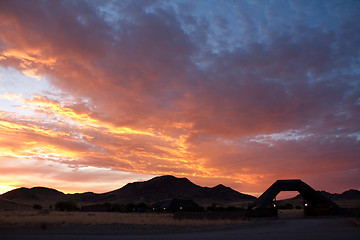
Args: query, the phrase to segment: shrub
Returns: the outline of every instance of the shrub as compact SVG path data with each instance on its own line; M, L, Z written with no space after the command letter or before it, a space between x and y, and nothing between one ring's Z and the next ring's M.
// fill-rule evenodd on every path
M33 207L34 210L41 210L42 208L42 206L38 204L34 204Z
M217 209L216 204L213 203L212 205L207 207L207 211L216 211L216 207Z
M61 211L78 211L79 209L79 208L75 202L69 201L60 201L55 204L55 209Z
M284 204L286 205L282 205L277 208L281 209L293 209L293 205L289 203Z
M239 209L237 207L233 206L228 206L226 209L226 211L233 212L231 211L236 211Z
M147 204L143 203L138 203L136 207L137 207L137 211L140 212L144 212L148 210L149 208Z
M45 223L41 223L40 227L42 231L43 230L46 230L47 228L47 224Z

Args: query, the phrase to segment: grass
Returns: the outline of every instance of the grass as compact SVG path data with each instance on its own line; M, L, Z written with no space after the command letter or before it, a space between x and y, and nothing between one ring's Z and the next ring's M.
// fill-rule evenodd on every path
M45 214L42 214L36 211L5 211L0 213L0 226L9 225L13 225L22 226L30 224L37 224L42 226L46 226L43 224L54 225L68 224L77 225L91 225L114 224L148 225L167 226L209 226L214 225L218 226L225 225L230 225L244 223L244 220L236 220L222 219L214 220L192 219L179 220L173 219L172 214L140 213L125 213L103 212L96 212L91 213L87 212L64 212L52 211Z

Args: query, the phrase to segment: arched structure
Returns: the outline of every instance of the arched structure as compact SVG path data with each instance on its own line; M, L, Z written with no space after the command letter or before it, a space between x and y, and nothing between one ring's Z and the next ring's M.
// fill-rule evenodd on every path
M249 208L256 210L263 215L277 215L277 208L273 203L273 199L282 191L297 191L301 194L304 199L304 215L326 215L334 213L339 207L333 202L320 193L316 191L311 187L299 179L295 179L291 180L278 180L273 184L257 199L253 203L249 205Z

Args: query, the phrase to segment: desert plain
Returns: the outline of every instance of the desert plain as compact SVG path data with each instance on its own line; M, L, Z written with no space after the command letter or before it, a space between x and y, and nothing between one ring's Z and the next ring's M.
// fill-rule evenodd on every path
M255 239L312 239L325 240L346 239L360 239L360 219L348 217L303 217L294 210L284 210L275 218L264 218L233 220L225 219L210 220L204 219L189 219L177 220L169 213L127 213L95 212L21 211L0 211L0 236L2 240L10 239L14 240L50 239L54 240L61 239L173 239Z
M103 194L65 194L53 189L43 188L20 188L3 194L0 201L0 240L63 239L175 239L244 239L248 240L267 239L289 239L293 240L302 239L332 240L338 239L345 240L360 239L360 222L359 213L360 205L359 190L350 190L340 194L331 194L323 192L341 208L348 209L348 213L343 215L315 217L304 216L304 199L298 196L288 199L277 201L278 209L278 217L251 217L244 215L244 210L256 198L242 194L224 186L219 186L212 188L205 188L195 185L186 179L165 176L155 178L146 182L140 182L129 184L119 190ZM128 212L116 211L112 209L94 211L84 208L89 204L104 204L104 201L112 200L116 203L125 197L137 199L137 195L146 196L141 198L153 202L173 196L186 196L204 203L202 211L190 214L181 208L167 211L148 209L141 212L132 211ZM57 207L56 201L77 200L78 210L61 211ZM216 208L212 203L217 202ZM157 206L148 203L148 206ZM89 200L98 202L91 203ZM229 200L234 202L225 202Z

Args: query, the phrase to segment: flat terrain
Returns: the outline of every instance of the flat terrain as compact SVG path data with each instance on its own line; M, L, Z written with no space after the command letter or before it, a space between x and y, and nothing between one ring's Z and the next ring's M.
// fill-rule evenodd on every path
M170 214L130 214L108 213L61 213L57 212L46 214L25 213L11 214L8 212L0 212L0 240L10 239L13 240L22 239L26 240L39 239L65 240L72 239L94 239L172 239L178 240L191 239L244 239L248 240L265 239L289 239L293 240L302 239L332 240L339 239L356 240L360 239L360 227L352 218L290 218L239 220L235 221L225 220L209 221L211 220L173 220Z

